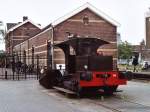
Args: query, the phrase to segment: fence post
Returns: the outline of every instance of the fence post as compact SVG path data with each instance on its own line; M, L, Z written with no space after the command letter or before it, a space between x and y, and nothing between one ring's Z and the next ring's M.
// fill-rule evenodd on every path
M13 79L14 81L14 77L15 67L15 62L14 55L12 55L12 67Z
M5 69L5 79L7 79L7 71Z
M13 81L14 79L14 70L13 72Z
M24 49L24 65L23 68L24 66L23 71L25 74L25 80L27 78L26 75L26 51Z
M17 75L17 79L19 80L19 72Z
M39 78L39 56L37 54L37 81Z
M7 56L5 59L5 79L7 79Z
M24 70L25 74L25 79L27 79L27 75L26 72L27 68L26 67L26 63L24 68L25 72Z

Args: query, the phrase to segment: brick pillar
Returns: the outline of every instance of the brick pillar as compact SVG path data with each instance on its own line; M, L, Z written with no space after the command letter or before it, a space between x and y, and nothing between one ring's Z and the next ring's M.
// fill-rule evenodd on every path
M47 40L47 68L52 69L52 59L51 46L51 42L48 42Z
M146 17L146 21L145 19L146 23L146 48L149 49L150 49L150 17Z

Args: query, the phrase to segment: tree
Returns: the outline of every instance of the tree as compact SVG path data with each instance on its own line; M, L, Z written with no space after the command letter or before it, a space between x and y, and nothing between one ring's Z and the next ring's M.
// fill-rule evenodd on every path
M4 30L2 29L0 29L0 35L4 36Z
M0 59L4 58L6 55L5 51L1 50L0 51Z
M122 43L118 45L118 55L119 59L127 59L128 60L132 57L133 53L132 54L133 49L131 44L126 41L124 42L120 42Z
M2 35L4 35L4 31L1 27L2 25L3 27L3 22L1 20L0 23L0 35L4 36Z
M4 43L4 38L5 34L3 22L1 20L0 23L0 43Z
M4 67L6 54L3 50L0 50L0 67Z

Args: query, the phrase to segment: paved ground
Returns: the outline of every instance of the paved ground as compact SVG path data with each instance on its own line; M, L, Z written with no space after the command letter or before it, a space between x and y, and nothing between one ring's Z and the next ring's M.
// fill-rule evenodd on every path
M121 93L117 94L119 96L123 98L126 98L128 100L139 103L145 105L150 106L150 96L149 98L150 94L150 81L141 81L133 80L132 82L128 82L128 85L126 86L121 86L120 89L125 90ZM150 110L148 111L150 112Z
M43 88L39 85L37 80L16 81L8 81L0 80L0 112L150 112L150 102L149 98L150 92L150 83L133 82L129 82L127 86L121 86L119 89L125 90L123 92L115 94L115 95L108 97L104 96L104 100L100 99L100 97L96 98L84 98L80 99L74 98L68 98L64 95L56 91L51 89L47 90Z
M92 105L89 106L83 103L82 105L77 101L76 105L73 104L73 102L69 102L68 100L64 101L58 97L55 97L55 94L45 94L48 92L40 86L39 85L37 81L33 81L29 80L31 81L0 81L0 112L94 112L94 110L102 109L103 111L100 112L112 112L102 107L100 108L96 106L92 106Z

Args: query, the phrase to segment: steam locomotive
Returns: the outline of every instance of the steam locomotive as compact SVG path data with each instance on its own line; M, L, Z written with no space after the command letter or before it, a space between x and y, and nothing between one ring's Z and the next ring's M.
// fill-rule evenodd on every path
M117 87L120 85L126 85L127 81L127 79L125 73L117 71L113 71L113 57L111 56L104 56L97 53L97 49L101 46L107 44L109 44L109 42L103 40L98 38L84 37L73 37L54 45L54 47L59 47L64 52L65 56L65 70L63 73L58 70L51 69L47 70L47 71L44 76L42 76L40 80L40 84L47 88L49 88L55 86L67 89L75 92L80 95L81 94L86 93L86 91L90 91L94 92L100 90L100 89L107 93L111 94L116 91ZM74 53L70 53L73 49Z

